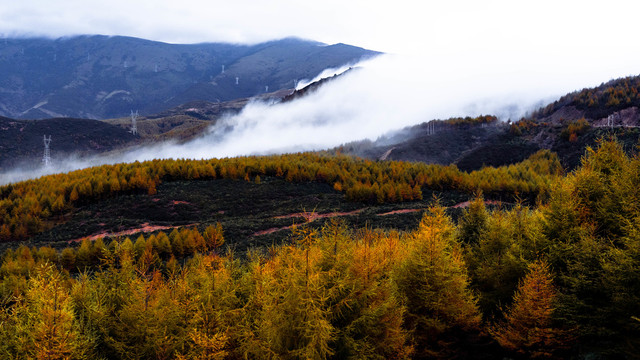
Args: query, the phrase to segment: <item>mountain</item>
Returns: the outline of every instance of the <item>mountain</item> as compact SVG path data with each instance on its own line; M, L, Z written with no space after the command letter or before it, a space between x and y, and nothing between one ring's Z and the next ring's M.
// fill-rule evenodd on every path
M240 98L227 101L212 102L208 101L191 101L156 114L139 117L137 121L138 134L145 141L149 142L167 140L185 141L201 135L211 125L215 124L220 117L239 113L246 104L255 100L271 103L290 102L302 97L309 95L333 80L354 69L350 69L345 72L315 81L299 89L284 89L262 94L249 98ZM105 119L104 122L118 126L124 129L129 129L131 125L131 117L122 117L124 118Z
M138 134L144 141L151 142L171 139L179 141L185 141L201 135L210 126L216 123L219 118L239 113L243 107L253 100L272 102L284 101L288 96L298 92L291 89L284 89L248 98L241 98L222 102L198 101L192 101L158 113L139 117L137 123ZM130 116L122 118L106 119L101 121L129 130L131 126Z
M253 45L239 45L219 43L189 44L170 44L129 37L95 35L55 39L32 38L22 39L5 39L0 42L0 116L22 119L35 119L65 117L103 119L125 116L133 109L138 109L142 115L157 113L188 102L200 100L216 102L249 97L279 89L292 88L297 80L312 78L326 68L343 66L380 53L344 44L327 45L312 41L290 38Z
M500 166L518 163L541 149L548 149L557 153L565 169L570 170L578 166L587 146L596 147L600 138L615 136L629 153L633 153L640 136L640 114L638 110L640 86L640 76L610 81L598 87L574 92L536 111L530 116L512 124L498 121L494 116L482 116L474 118L456 118L445 120L434 120L392 132L374 141L356 141L332 150L375 160L399 160L448 165L454 164L464 171L478 170L484 166ZM163 111L138 118L138 138L128 133L131 122L129 116L101 121L84 120L80 127L80 119L60 129L54 127L40 128L48 124L62 125L62 119L48 120L38 127L34 121L3 119L2 125L0 133L0 169L22 162L37 163L42 155L42 134L52 135L54 140L52 148L58 156L73 152L84 154L110 151L135 144L171 140L184 141L199 136L222 116L239 112L252 98L241 98L228 101L192 101ZM320 80L296 91L289 89L262 94L254 98L277 102L296 101L339 76L335 76ZM77 133L63 133L73 128Z
M533 113L532 118L541 122L559 123L563 120L572 120L584 118L598 126L607 124L607 118L611 115L615 116L613 126L636 124L640 121L640 116L637 110L640 105L640 76L632 76L609 81L593 88L587 88L567 94L556 101Z
M399 130L381 137L375 141L358 141L344 145L334 150L370 159L417 161L435 164L454 164L464 171L478 170L484 166L501 166L519 162L542 148L556 152L566 170L573 170L579 165L587 147L596 148L600 139L614 137L620 142L627 153L635 153L640 136L640 75L610 81L594 88L584 89L568 94L512 124L498 122L486 117L460 119L436 120Z
M59 160L69 154L84 155L106 152L132 144L138 141L138 137L133 135L125 129L96 120L86 119L59 118L40 120L18 120L0 117L0 172L16 165L30 164L32 166L39 166L44 151L43 136L51 136L52 141L50 145L52 155Z
M137 135L131 135L131 116L103 120L64 118L56 118L37 120L28 120L0 117L0 172L18 165L38 168L43 154L43 135L52 136L51 150L53 160L60 159L70 155L82 156L108 152L136 145L154 143L167 140L184 141L198 137L221 117L240 112L249 101L256 100L271 102L290 101L309 94L338 76L331 77L314 82L298 90L285 89L263 94L253 97L216 102L204 101L192 101L154 114L137 117Z

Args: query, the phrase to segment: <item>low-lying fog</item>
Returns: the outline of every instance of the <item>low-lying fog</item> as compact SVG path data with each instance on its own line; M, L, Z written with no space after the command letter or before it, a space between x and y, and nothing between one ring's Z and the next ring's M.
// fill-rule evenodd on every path
M611 72L575 67L568 63L556 66L554 71L538 71L536 63L509 58L475 56L471 54L451 56L436 53L427 57L413 57L385 55L357 64L357 68L329 82L314 93L291 102L272 104L257 102L250 103L237 115L224 118L199 138L184 144L166 143L131 150L118 157L66 158L55 157L55 139L50 142L54 167L32 170L17 168L0 175L0 185L56 172L66 172L76 169L108 163L140 161L161 158L205 158L293 152L331 148L347 142L364 139L374 139L390 131L434 119L485 114L497 115L501 120L517 120L528 112L568 92L597 85L611 78L633 74L629 69L621 69ZM322 77L343 72L344 68L327 70ZM300 83L299 87L311 81Z

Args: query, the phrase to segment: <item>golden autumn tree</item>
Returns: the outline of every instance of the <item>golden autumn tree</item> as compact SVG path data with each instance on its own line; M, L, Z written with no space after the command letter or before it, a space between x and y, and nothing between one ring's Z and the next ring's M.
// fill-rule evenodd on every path
M403 327L405 310L394 290L394 284L388 275L402 248L398 233L388 234L366 228L351 233L342 221L332 219L323 226L320 238L316 246L322 250L319 266L324 270L322 277L327 297L325 303L329 311L328 315L336 334L330 346L334 352L333 358L342 359L397 359L408 358L413 350L408 340L408 333Z
M87 350L87 343L79 330L77 321L74 316L73 307L69 293L67 282L59 271L49 264L42 264L36 269L36 273L29 281L28 288L24 296L18 299L7 319L8 323L3 325L13 330L3 335L10 335L1 340L6 343L1 357L17 358L50 359L70 359L83 358Z
M214 254L204 256L197 254L182 271L175 273L169 280L173 295L174 304L187 327L184 353L178 358L191 359L223 359L229 356L230 328L237 323L239 302L235 295L235 287L234 280L225 260Z
M459 228L459 237L462 242L468 244L474 244L478 242L480 235L486 228L489 215L485 205L484 199L481 193L476 196L474 200L469 203L469 207L463 211L463 214L458 224Z
M250 271L245 274L250 294L242 319L238 327L240 346L238 350L244 358L323 359L331 356L333 352L330 346L335 331L328 320L329 314L324 305L326 295L322 280L322 272L317 265L321 255L317 246L302 247L315 241L311 239L303 239L310 234L306 233L303 238L299 238L300 246L286 246L279 249L277 255L267 260L255 255L249 265Z
M410 243L410 253L396 270L394 276L400 296L407 308L406 325L413 333L416 344L416 354L420 357L445 357L456 351L455 344L463 334L477 331L480 324L480 317L475 296L470 292L466 265L454 233L454 225L441 206L436 205L430 208L423 218Z
M205 240L205 245L208 250L213 250L223 245L224 243L224 238L222 226L220 223L216 223L216 225L209 225L205 230L203 236Z
M529 266L529 272L521 282L514 296L513 304L507 311L504 321L491 329L491 333L503 348L531 358L551 358L556 351L565 347L570 339L567 332L554 327L552 321L556 291L554 287L551 273L546 262L542 261L536 261Z

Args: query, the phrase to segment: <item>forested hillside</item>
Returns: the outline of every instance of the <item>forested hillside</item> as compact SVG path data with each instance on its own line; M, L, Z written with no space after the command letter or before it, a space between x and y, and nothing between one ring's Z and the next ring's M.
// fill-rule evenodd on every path
M422 188L433 189L454 189L469 193L482 192L488 195L511 197L515 195L533 200L548 193L553 179L561 173L562 169L555 155L547 151L541 151L520 164L498 168L488 168L469 173L462 172L454 166L428 165L421 163L395 162L376 162L344 156L333 156L309 153L261 157L245 157L204 160L156 160L140 163L109 165L80 170L65 174L58 174L0 187L0 217L3 221L0 227L0 242L24 240L66 219L64 214L80 205L123 194L134 192L156 193L158 184L163 181L210 179L243 179L247 181L258 181L262 175L283 178L289 182L304 182L315 181L329 184L337 191L344 192L346 199L359 202L374 203L398 202L422 199Z
M602 140L597 149L587 151L579 168L565 175L556 156L545 150L516 165L466 173L454 167L389 161L367 161L341 155L305 154L196 161L168 160L105 166L0 187L3 242L11 245L4 253L0 270L0 354L6 358L231 358L530 358L633 357L639 348L640 328L640 159L626 154L619 142ZM237 253L220 223L190 224L146 234L137 233L59 244L54 247L20 241L37 235L94 205L133 194L150 196L166 190L165 184L202 182L213 187L224 181L252 184L251 189L281 184L268 179L280 179L302 191L313 184L328 184L355 204L370 205L420 201L425 212L415 228L399 230L349 226L348 215L318 213L290 219L288 230L276 241ZM424 193L446 194L447 190L458 191L472 198L453 219L441 200L425 198ZM496 199L512 202L509 206L489 206ZM236 191L237 202L252 202Z
M499 121L496 117L488 115L473 117L433 120L385 134L374 141L367 140L348 143L338 149L344 153L372 159L384 159L422 162L447 165L454 164L464 171L478 170L485 166L499 166L517 163L541 149L547 149L556 153L564 169L572 170L579 166L586 147L597 147L598 140L604 137L616 137L627 154L632 154L640 138L640 115L639 104L640 77L634 76L610 81L597 87L570 93L516 121Z
M568 94L551 104L541 109L533 114L533 118L544 118L550 116L555 112L563 108L571 107L583 112L586 118L594 120L604 118L614 113L627 108L640 106L640 77L635 76L612 80L597 87L585 89Z

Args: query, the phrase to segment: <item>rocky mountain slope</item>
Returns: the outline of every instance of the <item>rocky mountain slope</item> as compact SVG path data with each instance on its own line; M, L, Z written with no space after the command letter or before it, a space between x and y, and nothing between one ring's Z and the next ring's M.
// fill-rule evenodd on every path
M468 171L476 170L484 166L500 166L518 162L540 149L548 149L558 154L565 168L571 170L578 166L587 147L595 148L599 139L614 137L620 141L628 153L635 153L640 136L640 76L611 80L595 88L585 89L571 93L536 111L530 116L511 124L494 121L484 122L483 117L472 119L455 119L432 121L393 132L374 141L363 141L347 144L338 149L343 152L371 159L403 160L442 164L456 164L460 169Z
M487 166L499 166L517 163L541 149L549 149L558 154L564 167L569 170L578 166L587 146L596 147L600 138L616 137L628 153L634 153L640 137L640 96L640 76L612 81L592 89L584 89L567 95L515 123L505 123L492 116L435 120L396 131L373 141L366 140L349 143L333 150L375 160L398 160L457 165L461 170L472 171ZM65 124L63 119L35 121L0 119L0 170L23 160L36 164L42 155L42 134L53 135L56 154L61 157L66 153L77 152L81 154L105 152L144 142L171 140L184 141L198 136L223 115L239 112L251 98L241 98L228 101L192 101L155 114L141 116L138 120L138 136L133 136L128 132L131 122L128 116L101 121L78 120ZM261 94L257 97L269 101L295 101L334 79L326 78L296 91L290 89Z
M170 140L181 142L200 136L210 126L214 124L222 117L240 112L247 103L254 100L269 102L292 101L313 92L336 76L309 84L300 90L285 89L263 94L249 98L242 98L226 101L192 101L154 114L137 117L137 134L131 134L131 116L101 120L64 118L57 118L38 120L25 120L0 117L0 173L17 165L33 168L40 166L43 153L43 135L52 136L51 149L53 160L63 158L70 155L83 156L120 150L134 145L147 144Z
M293 88L296 81L312 78L325 69L349 64L379 53L344 44L326 45L321 43L291 38L249 46L214 43L183 45L169 44L128 37L82 36L60 39L0 39L0 116L22 119L35 119L65 117L104 119L125 116L132 110L138 109L142 115L154 114L191 101L201 100L215 102L249 97L286 88Z

